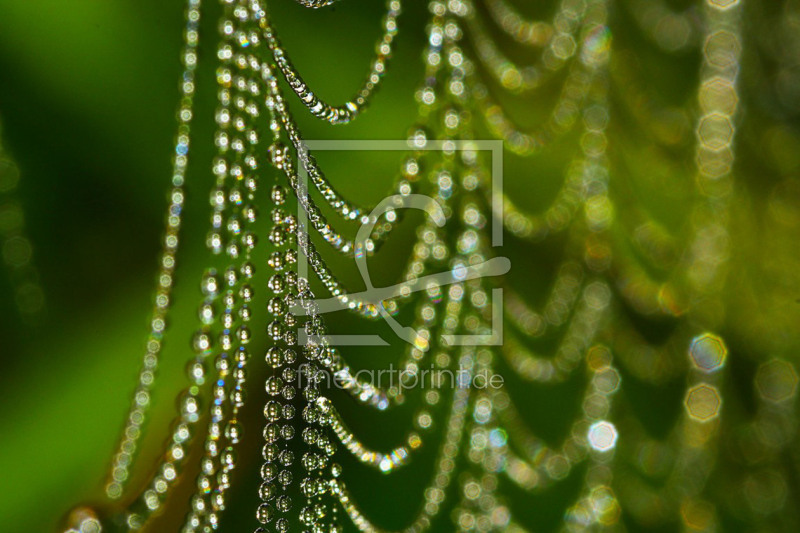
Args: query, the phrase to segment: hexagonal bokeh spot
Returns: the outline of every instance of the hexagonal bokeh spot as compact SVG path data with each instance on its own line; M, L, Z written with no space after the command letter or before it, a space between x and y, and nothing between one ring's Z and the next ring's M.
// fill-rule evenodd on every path
M798 385L798 375L792 364L784 360L778 359L773 359L760 365L756 374L755 383L759 393L765 400L777 403L781 403L791 399L796 394Z
M711 179L715 180L731 171L734 159L733 152L730 146L724 148L716 151L702 145L697 156L697 163L702 175ZM707 183L701 182L701 186L706 194L715 195L713 191L706 190Z
M742 489L747 502L753 511L763 515L767 515L780 510L785 506L787 497L788 489L786 480L780 472L771 469L769 470L763 470L750 474L745 480Z
M708 0L709 4L713 7L723 10L728 9L738 4L740 0Z
M607 421L599 421L590 426L587 437L591 447L595 450L603 452L611 450L615 447L618 436L617 430L613 424Z
M725 30L720 30L709 36L706 41L704 47L704 55L709 64L715 67L723 69L734 66L738 60L741 50L741 44L737 36L729 31Z
M599 523L603 525L612 525L618 522L621 512L621 508L611 488L605 485L601 485L592 489L589 498L594 513Z
M738 96L733 84L729 79L716 76L703 83L699 95L700 105L704 113L718 112L729 116L734 113L738 104Z
M691 388L688 392L685 399L685 407L690 417L701 422L707 422L719 415L721 404L721 398L718 391L714 386L704 383Z
M598 372L610 367L612 356L610 350L606 346L598 344L591 347L588 352L587 357L587 363L593 371Z
M703 146L711 150L717 151L729 146L732 141L735 129L728 116L717 113L712 113L702 118L698 127L697 132L699 138Z
M596 373L594 379L594 384L597 391L604 395L609 395L617 391L620 385L621 379L618 372L613 368L609 367Z
M708 502L702 500L688 499L683 502L680 511L684 523L690 530L703 531L709 531L714 522L714 506Z
M727 348L723 340L718 336L711 333L703 333L692 340L689 352L690 358L694 366L705 373L711 373L721 369L726 360L728 352Z

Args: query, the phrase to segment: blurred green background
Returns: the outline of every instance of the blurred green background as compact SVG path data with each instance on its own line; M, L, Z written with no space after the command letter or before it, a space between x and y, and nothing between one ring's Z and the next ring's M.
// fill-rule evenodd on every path
M183 2L84 0L0 0L0 115L3 143L22 169L19 194L46 298L46 311L36 324L24 324L16 311L7 278L0 276L0 402L0 531L52 532L59 518L76 502L99 500L106 468L117 439L143 349L166 199L175 124ZM733 393L747 407L755 361L770 354L797 359L798 229L800 147L795 120L786 105L769 114L767 94L754 75L744 80L751 115L740 129L740 191L734 211L734 267L726 300L730 310L725 333L732 351ZM143 465L154 459L174 409L173 398L185 381L182 372L199 296L196 280L204 266L215 84L213 77L217 5L207 0L201 39L201 59L184 231L171 333L161 370L164 381L156 390L153 422L144 442ZM344 0L331 9L310 12L288 0L270 2L276 26L297 67L326 100L339 103L349 99L362 82L378 34L382 3ZM390 72L369 111L351 125L330 128L297 113L306 139L403 139L417 112L413 94L422 74L425 3L408 1ZM388 479L349 464L354 495L385 527L398 527L415 511L434 456L427 452L416 467ZM635 50L651 79L673 105L685 101L694 91L699 54L688 53L666 60L644 45L623 14L616 14L615 47ZM358 159L320 155L320 162L345 196L361 204L375 203L389 190L398 168L399 155L386 153ZM529 417L548 440L559 442L579 408L574 393L583 383L567 383L564 387L524 392ZM537 191L516 175L528 175L530 162L508 158L507 189L519 204L535 210L557 190L562 162L558 153L534 161L545 178ZM524 519L548 530L559 523L566 503L574 498L581 471L565 484L519 509ZM254 457L238 472L247 480L234 489L232 510L223 530L250 528L256 503ZM389 428L369 442L378 448L395 444L413 411L409 407L394 415L394 425L372 412L347 420L354 429ZM648 417L655 431L668 429L681 407L682 387L674 382L660 391ZM553 270L558 259L545 247L518 254L513 280L524 282L531 269ZM659 196L657 190L644 198L677 220L686 213L680 195ZM408 234L373 267L396 271ZM622 118L616 127L632 153L646 144ZM377 362L367 353L355 353L356 362L378 366L398 353L396 346ZM171 531L184 514L181 506L155 530ZM652 390L633 386L626 393L634 399L652 397ZM674 155L685 169L693 164L687 150ZM259 397L254 394L248 412L257 421ZM408 494L387 504L389 488ZM549 8L526 7L530 15L547 13ZM253 454L260 431L251 431ZM359 278L351 271L343 277L353 283ZM643 326L658 335L659 325ZM531 106L533 119L540 107Z

